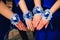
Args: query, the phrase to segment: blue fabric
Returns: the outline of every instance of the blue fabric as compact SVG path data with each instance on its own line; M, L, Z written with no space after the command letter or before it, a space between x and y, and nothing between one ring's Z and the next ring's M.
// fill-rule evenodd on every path
M4 37L6 33L9 29L10 27L9 28L10 23L8 19L7 20L4 16L0 15L0 40L4 40ZM5 3L7 1L5 0L1 0Z
M60 33L60 32L57 31L59 30L57 30L53 31L53 32L49 30L47 31L43 30L45 31L36 31L35 40L57 40L57 36L58 37L59 37L59 36L58 32L59 33ZM59 39L60 40L60 38L58 38ZM58 35L57 35L57 34L58 34Z
M17 7L20 0L14 0L16 5Z
M55 39L57 35L58 31L52 31L54 32L48 31L47 32L47 40L55 40Z
M9 29L10 27L9 28L10 23L8 19L7 19L1 15L0 16L0 40L4 40L4 37L6 33Z
M41 30L37 30L35 36L35 40L45 40L45 36L46 38L45 34L46 35L45 32L46 31Z
M57 0L42 0L42 3L43 7L51 8Z

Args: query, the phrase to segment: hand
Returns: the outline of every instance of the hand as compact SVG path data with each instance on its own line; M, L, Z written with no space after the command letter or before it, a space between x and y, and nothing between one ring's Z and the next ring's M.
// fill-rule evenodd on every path
M42 15L42 18L38 26L37 25L37 30L40 30L45 26L46 29L48 25L50 20L51 20L52 16L52 14L50 10L48 9L46 9Z
M38 24L39 24L42 17L41 15L36 15L38 14L34 15L33 20L33 24L34 28L36 28Z
M13 14L13 15L10 20L12 22L10 23L14 25L20 30L26 31L26 27L25 26L20 19L18 14Z
M39 30L41 30L44 26L46 29L49 23L49 21L41 19L40 23L39 24L36 29Z
M19 23L15 25L18 29L23 31L27 31L26 27L25 26L22 22L21 20Z
M34 28L32 24L32 20L26 19L25 20L27 27L30 31L34 31Z
M33 15L34 13L33 20L33 24L34 28L36 28L40 21L42 17L43 8L41 7L34 7L33 10Z
M32 17L32 12L28 11L24 14L23 15L23 16L25 20L27 27L30 31L34 31L34 28L32 24L32 19L33 15Z

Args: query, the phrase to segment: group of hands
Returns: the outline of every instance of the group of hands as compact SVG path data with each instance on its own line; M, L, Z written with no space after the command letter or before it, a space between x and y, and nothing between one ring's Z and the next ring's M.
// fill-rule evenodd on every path
M27 26L27 28L21 20L18 24L15 25L18 29L23 31L27 31L27 29L31 31L37 30L41 30L44 26L46 29L49 23L49 20L44 20L42 16L43 15L34 15L33 18L33 20L26 19L25 21Z

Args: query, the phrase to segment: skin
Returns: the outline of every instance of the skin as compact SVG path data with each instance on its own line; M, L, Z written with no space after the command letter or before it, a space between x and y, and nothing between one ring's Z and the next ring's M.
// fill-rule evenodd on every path
M46 29L49 23L49 20L45 20L41 19L39 24L36 29L39 30L40 30L45 26ZM56 10L58 10L60 6L60 1L58 0L55 2L55 3L50 9L52 13L53 16L54 12L56 12Z
M28 9L26 5L25 0L20 0L19 5L19 6L21 9L24 15L25 14L27 14L25 13L29 10ZM25 20L27 27L30 31L34 31L34 29L32 25L32 20L26 19ZM22 6L22 4L23 4L23 5Z
M5 17L10 20L14 13L1 1L0 2L0 14L4 16ZM20 30L26 31L25 25L21 22L23 21L19 21L18 24L14 25Z

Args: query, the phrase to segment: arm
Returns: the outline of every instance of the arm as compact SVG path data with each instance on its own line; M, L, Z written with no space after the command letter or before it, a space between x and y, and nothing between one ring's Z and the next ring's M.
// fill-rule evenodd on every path
M52 14L54 14L54 13L60 6L60 0L57 0L55 4L52 6L50 10L51 10Z
M0 2L0 14L9 19L10 21L11 19L11 23L14 25L20 30L26 31L25 25L21 22L18 15L12 14L14 13L10 10L9 9L6 5L5 7L5 5L1 0ZM14 20L18 20L19 21L14 21ZM2 19L1 18L1 20L2 20Z
M52 16L54 13L54 11L55 13L57 9L58 10L60 5L60 1L58 0L57 0L53 6L49 9L48 10L46 9L44 14L43 12L43 16L38 26L37 25L37 30L41 30L44 26L44 24L46 29L48 25L50 20L51 20ZM47 14L48 16L46 16ZM48 15L48 14L49 14L50 15Z
M8 9L2 1L0 3L0 14L4 16L10 20L12 15L13 15L13 13L10 9L9 11L9 7Z
M41 5L41 0L34 0L34 2L35 6L36 6L40 7Z
M25 13L29 10L28 9L26 5L24 0L20 0L19 5L19 6L24 14ZM22 6L22 4L23 4L23 5Z

